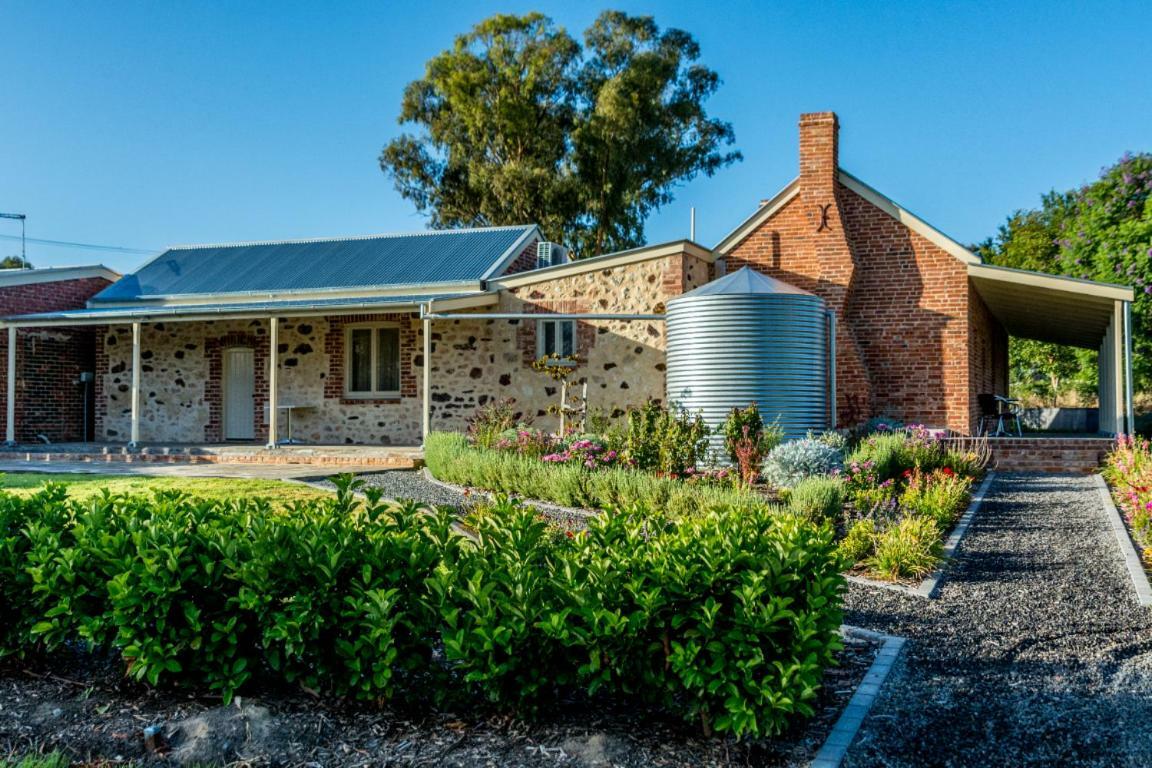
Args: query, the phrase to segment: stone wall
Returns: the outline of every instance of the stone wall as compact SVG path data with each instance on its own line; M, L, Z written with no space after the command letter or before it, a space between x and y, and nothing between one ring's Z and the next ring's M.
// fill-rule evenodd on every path
M432 413L433 429L461 429L475 408L493 399L514 398L518 411L540 426L552 428L557 420L548 410L559 403L559 385L530 366L537 356L536 322L529 320L440 321L434 323ZM667 299L708 282L712 265L691 255L680 255L598 270L513 288L504 293L496 311L502 313L662 313ZM615 417L648 398L665 398L665 330L663 321L578 321L576 352L583 362L571 378L573 395L579 395L582 383L587 381L589 408Z
M422 377L424 372L422 322L413 313L281 320L279 331L279 401L310 406L293 416L293 436L307 443L413 445L420 443ZM141 441L148 442L219 442L222 438L221 352L229 346L251 346L257 366L255 401L257 441L266 438L268 320L145 324L142 329ZM514 398L520 411L544 427L555 423L547 408L558 403L558 385L530 367L536 355L536 325L531 320L435 320L432 335L432 428L461 431L476 407L500 398ZM499 306L475 312L599 312L660 313L667 299L708 281L711 265L692 256L682 254L515 287L504 293ZM664 322L599 321L578 323L578 353L585 362L572 380L588 380L591 408L617 414L649 397L664 398ZM395 322L401 327L401 392L398 398L383 400L350 399L344 396L344 328L355 322ZM99 439L124 442L130 436L131 326L114 326L103 332L97 362ZM279 435L286 436L285 416L280 416Z
M278 343L280 403L308 406L293 413L293 436L305 442L321 444L356 444L411 445L419 442L420 418L418 380L414 372L420 347L419 322L413 315L390 314L334 318L281 319ZM218 442L223 440L222 350L236 346L253 348L256 367L254 401L256 441L263 442L267 434L268 320L144 324L141 336L141 440L145 442ZM402 326L402 396L392 400L348 400L343 397L343 328L350 322L396 322ZM98 415L101 439L124 442L130 436L131 326L114 326L104 334L103 353L99 362L105 412ZM279 436L286 437L286 414L279 414Z

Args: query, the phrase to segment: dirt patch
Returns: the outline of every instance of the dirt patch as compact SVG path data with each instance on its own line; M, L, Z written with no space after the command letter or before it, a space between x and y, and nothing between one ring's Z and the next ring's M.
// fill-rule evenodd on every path
M295 691L262 691L225 705L217 699L148 689L125 680L116 661L69 653L30 667L10 662L0 668L0 756L59 749L78 763L128 765L342 766L542 766L633 767L761 765L785 766L804 765L814 755L868 667L878 647L874 641L851 638L838 666L828 671L816 716L775 739L739 742L729 739L707 739L687 724L625 701L580 698L563 701L537 720L529 721L481 712L440 712L374 707L312 697Z

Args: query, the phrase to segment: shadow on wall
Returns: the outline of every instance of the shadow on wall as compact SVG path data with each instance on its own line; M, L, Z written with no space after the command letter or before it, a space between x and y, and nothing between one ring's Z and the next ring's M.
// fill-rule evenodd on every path
M904 225L880 199L875 199L842 170L839 163L839 122L834 112L801 114L799 127L800 173L795 183L747 222L727 253L729 271L746 264L821 296L838 315L838 385L841 422L881 414L968 433L973 424L972 389L981 384L972 373L983 366L973 350L972 338L987 337L986 324L975 324L970 314L967 263Z

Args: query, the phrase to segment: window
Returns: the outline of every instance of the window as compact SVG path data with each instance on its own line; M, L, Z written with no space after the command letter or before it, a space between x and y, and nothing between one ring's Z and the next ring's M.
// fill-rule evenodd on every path
M399 328L395 325L383 325L365 326L359 325L348 327L345 343L345 388L347 396L364 398L381 397L398 397L400 388L400 347Z
M537 327L538 345L538 357L546 356L555 354L561 357L570 357L576 353L576 323L572 320L540 320Z

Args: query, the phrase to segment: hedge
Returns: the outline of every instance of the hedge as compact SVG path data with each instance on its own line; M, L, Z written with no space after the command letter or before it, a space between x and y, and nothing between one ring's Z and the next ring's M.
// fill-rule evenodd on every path
M508 451L491 450L469 446L464 436L456 433L435 432L430 434L425 444L424 456L428 470L437 478L443 481L523 498L545 501L565 506L594 509L643 507L675 517L711 506L723 505L744 508L763 504L763 497L752 491L663 477L625 467L613 467L589 470L577 464L552 464Z
M831 530L778 511L713 507L682 519L667 520L638 510L597 518L585 534L558 534L529 509L505 500L478 522L474 538L455 532L451 511L355 498L350 478L335 497L279 510L260 500L201 500L171 492L142 497L105 495L85 503L69 500L60 485L25 498L0 494L0 655L30 656L67 646L118 652L130 676L153 685L217 691L228 701L248 684L289 681L322 693L379 702L400 695L452 704L487 701L502 709L530 713L545 703L580 690L634 696L719 732L753 736L780 732L793 716L810 714L824 670L839 647L840 595L843 585Z

